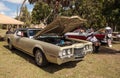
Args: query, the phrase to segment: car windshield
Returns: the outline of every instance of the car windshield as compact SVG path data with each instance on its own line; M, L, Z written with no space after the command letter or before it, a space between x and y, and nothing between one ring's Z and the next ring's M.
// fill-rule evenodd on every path
M38 32L41 30L29 30L29 36L33 36Z

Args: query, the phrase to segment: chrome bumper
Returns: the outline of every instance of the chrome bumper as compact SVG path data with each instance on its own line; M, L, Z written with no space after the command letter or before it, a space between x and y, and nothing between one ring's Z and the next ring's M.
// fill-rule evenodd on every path
M59 58L61 57L57 58L57 64L59 64L59 65L63 63L71 61L75 61L82 60L85 56L86 54L92 52L92 49L89 49L85 51L84 52L83 48L74 48L74 52L73 56L69 57L70 56L63 58Z

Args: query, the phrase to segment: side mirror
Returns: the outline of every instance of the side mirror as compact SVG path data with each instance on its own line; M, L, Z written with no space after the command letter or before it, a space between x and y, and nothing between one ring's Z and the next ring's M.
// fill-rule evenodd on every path
M20 31L18 31L17 36L23 37L23 33Z

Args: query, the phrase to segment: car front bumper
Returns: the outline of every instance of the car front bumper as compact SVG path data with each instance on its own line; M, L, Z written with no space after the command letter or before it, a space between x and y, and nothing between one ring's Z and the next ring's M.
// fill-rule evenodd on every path
M60 64L72 61L77 61L82 60L85 56L87 54L93 51L92 49L89 49L85 51L83 51L79 49L74 49L74 53L72 57L71 55L69 58L69 56L65 58L62 58L58 57L57 60L57 64L60 65Z

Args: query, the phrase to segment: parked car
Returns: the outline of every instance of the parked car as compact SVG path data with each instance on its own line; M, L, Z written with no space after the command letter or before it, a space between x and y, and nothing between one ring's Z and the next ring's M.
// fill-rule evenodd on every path
M35 59L35 60L38 66L43 66L45 65L49 62L57 64L59 64L59 65L66 62L80 60L89 52L92 52L93 48L92 47L92 43L87 41L81 40L70 38L66 38L64 35L64 33L69 32L69 31L74 29L75 26L76 28L79 24L83 23L83 19L82 21L79 17L58 17L57 19L53 21L50 25L46 26L43 30L34 29L26 28L18 29L12 34L7 34L6 36L6 40L10 49L16 48L36 58ZM73 21L74 24L75 22L74 26L71 25L74 25L69 21ZM67 23L70 22L69 24ZM64 19L64 23L63 21Z
M86 32L82 33L78 32L67 32L65 35L70 38L74 38L78 39L87 40L88 37L92 34L94 34L97 39L102 43L107 43L105 36L105 33L100 31L97 31L93 33Z
M112 37L114 41L120 41L120 32L112 32Z

